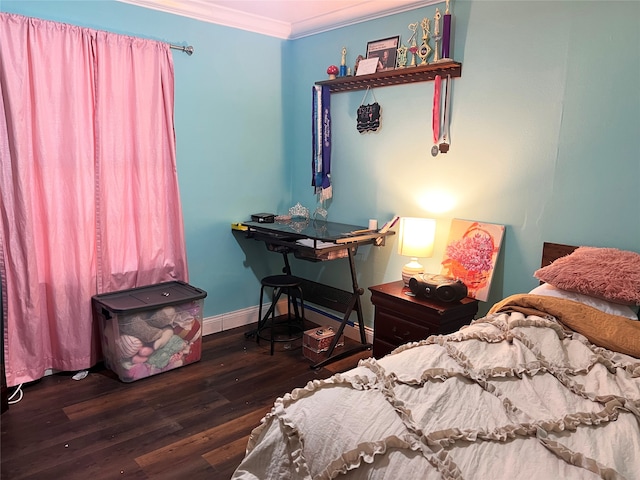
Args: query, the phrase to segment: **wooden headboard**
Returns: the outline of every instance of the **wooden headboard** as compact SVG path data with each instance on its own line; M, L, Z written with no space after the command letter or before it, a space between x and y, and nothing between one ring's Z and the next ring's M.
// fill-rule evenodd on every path
M548 265L558 258L565 256L573 252L578 247L569 245L555 243L545 242L543 244L541 267L544 267Z

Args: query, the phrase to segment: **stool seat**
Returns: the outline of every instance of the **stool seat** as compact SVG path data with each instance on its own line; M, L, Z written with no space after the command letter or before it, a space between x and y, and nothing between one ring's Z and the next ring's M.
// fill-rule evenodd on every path
M270 341L270 354L274 355L274 343L279 342L289 342L301 338L304 330L304 304L301 278L290 275L282 274L267 276L261 279L258 326L255 332L257 343L261 338ZM278 301L283 293L287 295L287 315L284 321L276 320L275 311ZM264 288L273 288L273 293L271 304L266 314L262 317L262 308ZM296 298L300 298L300 315ZM294 316L291 316L291 306L293 304ZM269 331L269 336L265 335L263 331Z
M281 287L290 288L297 287L301 285L301 280L297 277L290 275L273 275L265 277L261 280L261 285L276 288Z

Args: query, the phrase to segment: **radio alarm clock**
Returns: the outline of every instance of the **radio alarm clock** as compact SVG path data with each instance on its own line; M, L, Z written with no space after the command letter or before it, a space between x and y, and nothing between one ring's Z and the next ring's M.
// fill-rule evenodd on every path
M442 275L424 273L415 275L409 280L409 287L412 293L418 296L425 298L443 302L458 302L467 296L468 290L465 284L461 281Z

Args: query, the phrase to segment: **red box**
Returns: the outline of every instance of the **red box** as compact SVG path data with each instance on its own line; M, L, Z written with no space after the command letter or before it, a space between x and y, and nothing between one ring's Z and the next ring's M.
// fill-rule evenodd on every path
M304 357L310 360L314 363L317 363L327 358L328 351L317 352L313 350L306 346L303 346L303 353Z
M303 345L317 352L327 351L330 347L336 332L334 330L331 326L323 326L305 331L303 337ZM335 346L344 346L344 335L343 333Z
M317 362L327 358L327 353L335 336L336 333L332 327L328 326L323 326L305 331L303 335L303 355L307 358L315 362ZM344 346L344 335L343 333L336 344L336 348Z

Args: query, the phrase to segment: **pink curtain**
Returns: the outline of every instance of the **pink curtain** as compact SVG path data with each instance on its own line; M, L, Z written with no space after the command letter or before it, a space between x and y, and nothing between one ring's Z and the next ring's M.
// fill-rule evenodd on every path
M188 281L183 228L177 179L173 122L173 64L168 44L9 14L0 14L0 271L2 283L5 371L9 387L42 377L48 369L71 371L89 368L100 359L99 337L92 315L91 297L96 294L177 279Z

